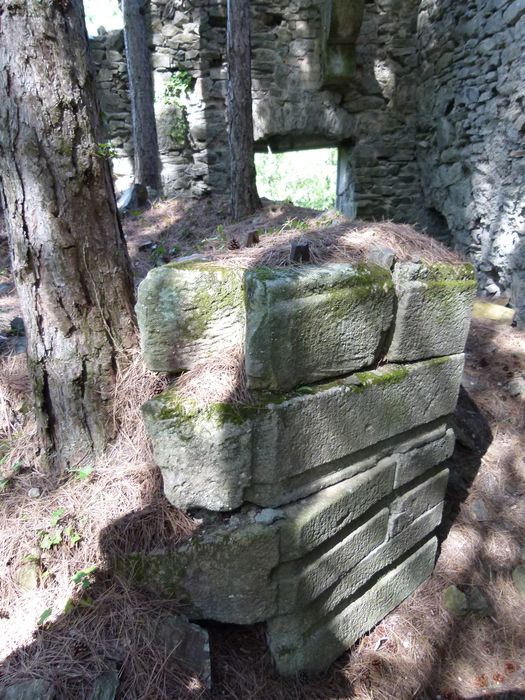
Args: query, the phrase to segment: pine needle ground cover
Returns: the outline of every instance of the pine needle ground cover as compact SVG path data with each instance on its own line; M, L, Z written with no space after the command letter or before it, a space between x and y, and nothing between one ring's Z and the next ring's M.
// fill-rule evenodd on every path
M16 302L8 294L0 298L4 355L0 359L0 430L2 470L0 501L0 686L32 678L50 679L61 698L84 698L94 678L111 663L119 670L119 698L196 698L210 695L194 676L155 640L154 625L160 615L177 611L177 601L153 599L139 590L130 590L110 565L118 553L150 548L187 538L200 524L169 505L163 498L158 470L153 467L138 411L142 402L165 387L168 379L147 373L139 356L122 373L115 391L121 435L111 451L96 464L84 465L55 482L35 467L33 421L23 354L13 354L14 341L8 323L16 313ZM448 519L443 526L441 551L435 574L420 590L373 630L321 677L284 681L274 673L266 650L263 629L211 625L213 697L274 699L311 698L441 698L451 700L484 696L513 697L525 688L525 599L519 574L525 561L524 398L510 390L508 384L525 373L525 335L516 329L475 320L468 344L464 388L456 415L458 443L452 462ZM256 228L260 238L278 232L305 235L316 227L302 223L294 229L290 221L318 221L319 213L281 204L271 204L256 220L229 227L219 199L204 202L160 202L144 213L132 214L124 224L138 279L164 259L197 252L228 256L228 241ZM4 240L1 284L10 281ZM240 248L239 255L253 255L256 248Z

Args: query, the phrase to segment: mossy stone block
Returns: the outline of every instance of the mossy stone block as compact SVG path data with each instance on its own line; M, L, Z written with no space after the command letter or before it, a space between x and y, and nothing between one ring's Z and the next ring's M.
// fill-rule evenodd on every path
M154 371L175 372L193 367L197 362L242 341L244 325L243 271L208 263L192 262L168 264L151 270L139 286L136 309L142 350L147 367Z
M257 485L275 486L273 506L286 501L286 493L279 496L281 482L300 476L307 481L309 471L314 479L322 468L355 453L452 413L456 404L463 364L463 355L458 355L405 365L385 365L373 371L361 372L346 378L280 395L260 395L258 404L238 408L218 403L200 410L189 400L184 400L172 389L147 402L143 408L145 423L153 444L155 459L163 472L165 494L171 502L181 508L203 507L212 510L230 510L242 505L247 489L256 503Z
M472 310L477 288L474 269L470 264L455 265L438 263L428 265L402 262L395 265L393 276L397 300L397 307L394 331L387 355L388 360L394 362L413 361L459 353L463 352L467 338Z
M117 567L136 585L140 585L151 592L179 601L183 607L183 612L191 619L209 619L236 624L254 624L275 615L277 603L276 585L270 574L279 561L278 534L276 528L254 523L245 523L242 527L231 530L225 527L217 527L199 534L173 551L129 555L118 562Z
M394 295L392 279L388 271L373 265L333 265L303 266L280 269L259 268L246 272L246 337L245 348L248 385L253 388L286 391L300 385L347 374L375 363L379 356L384 338L392 322Z

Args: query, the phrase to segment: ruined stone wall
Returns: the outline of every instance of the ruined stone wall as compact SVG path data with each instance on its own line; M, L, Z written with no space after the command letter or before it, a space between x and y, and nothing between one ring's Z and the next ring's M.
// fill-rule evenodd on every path
M148 554L138 553L119 561L120 570L151 591L178 600L191 618L242 624L266 622L270 649L281 674L322 670L421 584L433 571L436 549L435 529L441 520L448 470L442 463L452 453L455 437L449 421L456 403L463 366L463 352L476 285L472 266L397 261L392 267L365 263L243 268L207 261L188 260L153 269L139 287L137 313L145 362L151 370L172 372L201 367L201 395L189 394L178 384L143 405L144 419L163 478L164 491L170 502L184 509L197 509L203 528L186 544ZM218 401L208 396L209 386L225 381L224 366L234 363L229 395ZM240 403L231 397L241 382L251 391L250 401Z
M122 29L110 32L104 33L90 39L90 46L94 64L97 89L103 123L105 128L105 138L112 150L112 161L114 174L117 179L117 183L121 181L127 184L133 176L133 150L132 139L131 106L129 94L129 87Z
M525 3L521 0L465 0L459 3L454 0L423 0L419 13L417 37L420 63L418 153L422 184L427 205L435 208L449 232L449 242L467 254L477 267L481 286L491 294L512 294L512 302L524 316L525 308L525 64L523 58L525 39Z
M344 18L352 27L352 52L339 62L343 72L334 79L330 32L326 17L327 0L296 0L292 3L262 2L252 2L253 101L256 148L282 150L332 145L339 148L338 206L346 213L368 219L388 218L417 224L441 240L461 249L476 265L482 287L488 294L506 294L525 319L525 256L523 252L525 185L525 162L523 100L525 80L521 47L525 38L524 0L374 0L346 5L363 9L362 16ZM225 48L226 18L225 1L151 0L152 50L164 193L195 196L211 191L227 192L229 171L225 104L226 86ZM130 135L129 104L125 104L125 70L121 51L110 36L95 40L102 100L106 105L110 139L119 153L118 168L129 167ZM170 98L170 85L180 77L188 78L188 91ZM117 90L108 90L114 78Z
M392 5L385 0L365 4L361 29L351 62L344 66L346 74L335 86L326 66L329 34L324 15L327 3L323 0L298 0L292 3L252 2L252 71L255 138L257 149L285 150L324 146L341 147L341 201L365 218L392 218L396 220L414 220L421 208L421 191L415 161L415 102L411 75L415 64L415 17L413 0L402 0ZM227 192L229 176L226 117L226 2L151 0L152 56L164 193L198 195L210 190ZM191 87L180 100L171 100L165 96L171 80L178 75L189 75ZM108 113L110 140L118 127L116 108ZM107 95L106 73L98 73L101 95ZM361 18L351 18L357 37ZM125 152L132 150L129 133ZM108 58L116 62L115 48ZM105 38L96 39L97 47Z

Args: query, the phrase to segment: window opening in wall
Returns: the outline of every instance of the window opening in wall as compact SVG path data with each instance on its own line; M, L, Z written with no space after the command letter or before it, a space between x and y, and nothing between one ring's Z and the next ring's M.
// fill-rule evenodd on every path
M260 196L279 201L288 200L297 205L319 209L326 209L335 206L337 173L337 148L314 149L273 153L269 148L267 153L255 153L255 162L257 173L257 188Z
M117 29L122 29L124 25L123 19L118 0L105 0L102 2L99 0L83 0L87 31L90 37L96 36L100 27L104 27L106 31L111 31Z

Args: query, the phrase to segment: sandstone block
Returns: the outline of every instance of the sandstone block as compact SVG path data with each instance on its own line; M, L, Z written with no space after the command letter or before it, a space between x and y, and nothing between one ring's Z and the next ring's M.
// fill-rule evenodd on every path
M392 461L387 457L381 464L370 470L281 509L286 516L280 525L280 553L281 561L297 559L317 547L340 531L392 491L395 469Z
M192 619L209 619L237 624L254 624L275 615L277 599L276 585L270 576L272 570L279 562L278 529L253 523L244 523L243 527L232 530L225 527L214 528L211 532L200 534L171 552L159 552L129 556L118 563L121 569L133 582L153 592L179 601L184 607L184 612Z
M254 270L233 270L210 263L187 261L153 269L139 287L137 310L142 348L148 367L155 371L177 371L190 368L197 361L223 349L226 342L243 341L241 329L246 315L245 355L249 387L284 391L304 383L341 375L372 365L379 357L384 339L392 321L394 293L391 274L378 266L341 264L294 267L283 269L258 268Z
M183 605L185 613L194 619L211 619L239 624L250 624L295 611L291 624L303 633L313 620L337 610L343 600L365 586L374 575L397 560L421 541L440 523L443 502L418 515L425 502L417 489L403 500L401 495L395 503L404 503L407 508L415 506L412 514L407 510L404 521L388 531L388 524L399 515L396 510L392 516L388 507L389 495L384 496L376 509L362 488L364 479L356 477L325 496L320 504L320 494L271 512L272 518L259 518L250 512L237 516L235 524L222 524L221 516L193 538L172 551L127 556L118 562L119 570L137 584L157 594L175 599ZM377 473L369 481L378 483ZM375 499L380 498L382 493L375 491ZM305 615L296 612L305 609Z
M405 484L419 476L432 467L449 458L453 453L455 442L455 435L452 429L448 428L444 434L433 441L411 450L396 454L397 459L396 474L394 487L397 488Z
M154 371L173 372L191 368L196 362L230 346L242 338L244 319L244 305L242 299L242 272L205 263L189 262L168 264L152 270L139 286L136 310L141 338L141 348L148 368Z
M345 531L343 537L337 537L336 542L329 540L324 547L315 549L309 557L283 564L277 569L275 576L278 586L278 609L280 613L303 607L316 598L356 565L363 558L383 542L386 537L389 514L388 509L384 509L359 527L352 527L349 534Z
M244 490L251 484L272 484L299 475L315 474L317 469L407 431L452 413L455 407L463 364L463 355L458 355L399 366L385 365L373 371L360 373L326 384L312 386L287 394L262 398L258 404L238 408L225 404L216 404L200 410L190 401L184 400L172 389L144 404L143 414L153 444L156 461L163 471L166 495L172 503L182 508L203 507L212 510L227 510L240 506L244 499Z
M367 590L348 600L348 604L331 614L325 614L322 607L277 617L268 622L268 638L271 651L279 672L285 675L291 675L301 671L315 672L323 670L362 635L410 595L426 580L433 570L437 541L432 539L382 577ZM305 619L308 618L308 628L303 632ZM298 627L294 625L296 619L300 622Z
M397 299L397 309L393 337L387 353L387 360L394 362L411 361L459 353L463 352L468 332L472 307L476 292L476 282L473 266L467 265L396 263L393 275Z
M334 376L340 376L373 364L378 358L384 337L392 321L394 296L391 275L382 268L371 265L339 265L293 267L285 269L260 268L246 273L246 368L249 387L285 391L299 385Z
M267 484L252 483L245 490L245 500L264 506L273 506L296 501L322 489L371 469L386 457L392 456L395 462L396 476L395 488L415 478L431 467L445 460L451 455L454 445L454 433L448 426L447 419L440 418L436 421L413 429L377 443L364 449L310 471Z
M393 537L401 532L407 525L411 523L420 515L430 510L443 501L445 495L449 473L449 469L443 469L410 490L397 497L390 506L389 536Z

